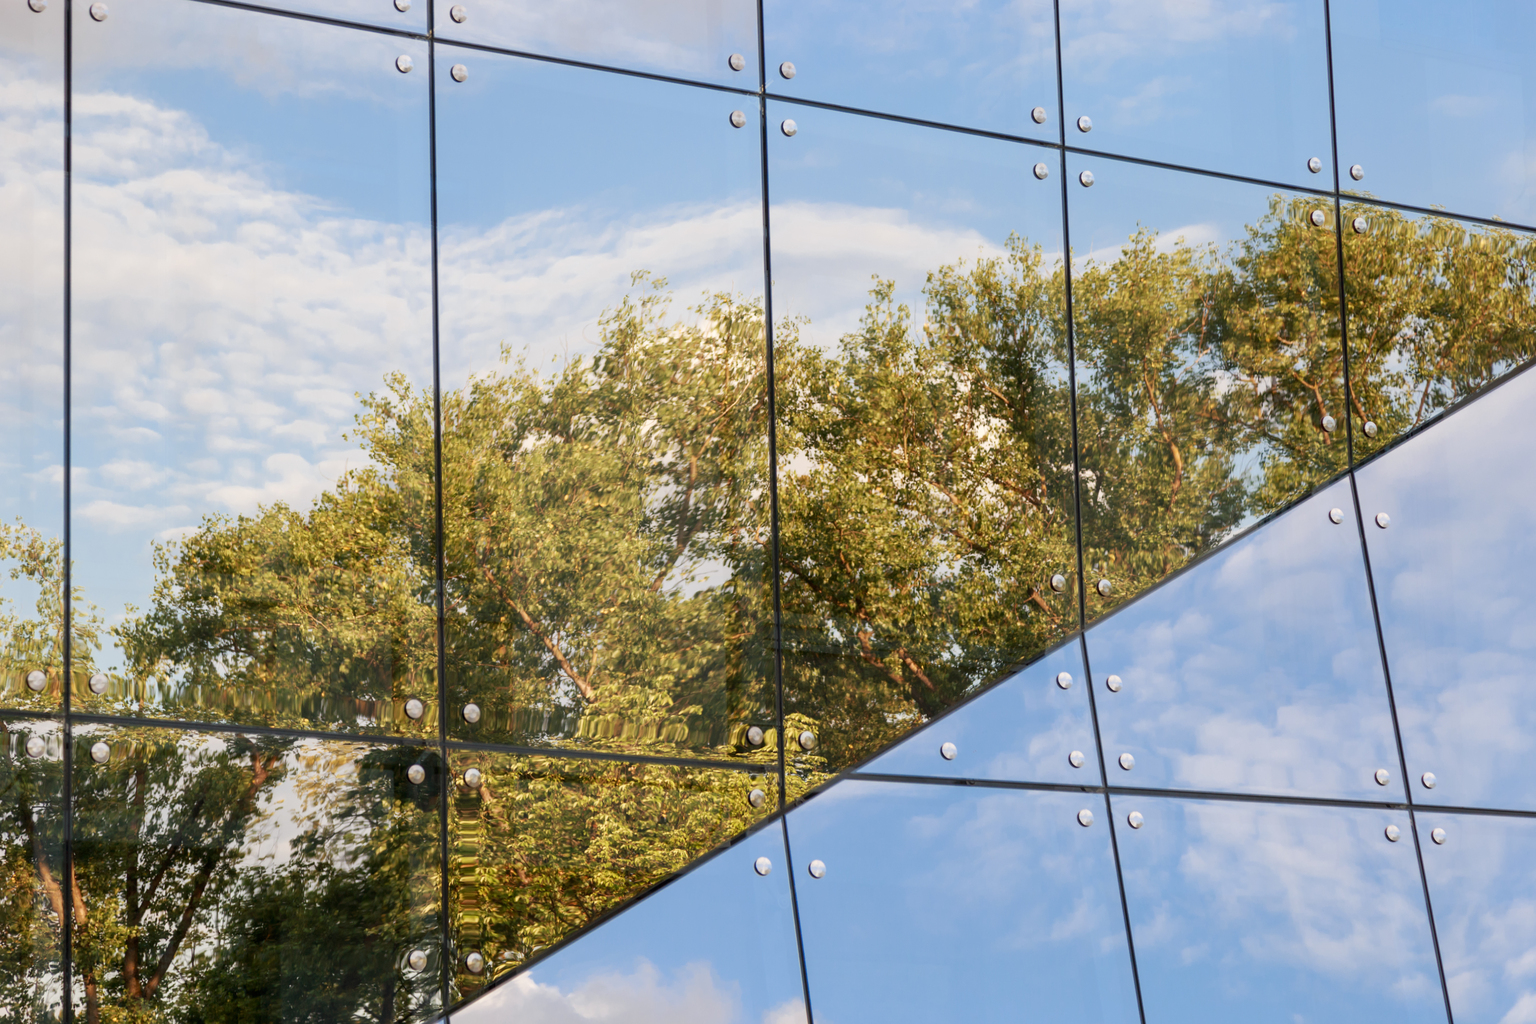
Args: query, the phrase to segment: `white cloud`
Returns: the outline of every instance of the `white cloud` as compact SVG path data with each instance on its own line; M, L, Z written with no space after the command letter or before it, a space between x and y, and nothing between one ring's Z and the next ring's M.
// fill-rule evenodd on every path
M568 991L536 980L541 971L537 968L491 990L456 1017L468 1020L515 1020L522 1024L584 1024L591 1021L607 1024L734 1024L741 1019L739 985L719 980L707 962L688 963L667 980L651 962L640 957L632 973L594 972ZM764 1024L772 1024L788 1016L780 1006L764 1016Z

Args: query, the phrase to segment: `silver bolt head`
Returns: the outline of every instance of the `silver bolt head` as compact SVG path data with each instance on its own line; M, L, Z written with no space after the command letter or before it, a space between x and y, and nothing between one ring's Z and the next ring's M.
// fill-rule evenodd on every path
M1315 156L1308 159L1307 163L1307 167L1310 172L1315 174L1320 173L1323 168L1322 160Z
M47 744L45 740L39 736L30 736L25 745L25 750L27 755L32 758L41 758L46 751Z
M1105 685L1109 691L1119 693L1123 686L1123 680L1117 674L1111 674L1105 678Z
M957 757L958 749L956 745L952 742L944 742L940 748L941 757L946 760L951 761Z
M1052 590L1057 593L1065 592L1067 582L1065 576L1060 574L1055 574L1050 577L1049 584Z
M1044 180L1048 178L1049 174L1049 168L1047 164L1043 162L1037 162L1033 168L1033 173L1036 178L1040 180Z
M1135 758L1131 753L1126 752L1121 754L1117 760L1120 767L1124 770L1129 771L1135 766Z
M1358 216L1352 219L1352 227L1355 233L1360 234L1364 234L1368 231L1369 224L1368 220L1362 216Z
M108 16L108 9L106 4L98 2L90 5L89 9L89 14L92 19L98 22L104 22Z
M1144 817L1139 811L1131 811L1127 817L1127 821L1131 828L1138 829L1142 827L1144 823Z
M1070 752L1068 759L1071 766L1079 769L1083 767L1085 763L1085 756L1082 751L1074 750Z
M1091 810L1085 808L1079 811L1076 817L1079 824L1084 827L1088 827L1092 825L1094 820L1094 816Z
M40 692L46 687L47 679L46 674L39 670L32 670L27 673L25 677L25 682L28 688L33 692Z
M755 809L761 808L764 804L766 800L766 794L761 788L754 788L749 793L747 799L750 806Z
M410 0L393 0L393 5L398 12L405 13L410 10L411 4Z
M455 82L462 83L467 80L468 74L466 65L460 64L453 64L450 70L450 76Z
M478 952L470 952L465 959L465 966L470 973L478 975L482 973L485 967L485 958Z
M90 755L93 761L98 764L104 764L109 760L111 753L111 748L105 741L98 741L91 746L90 751Z
M808 865L807 870L811 877L818 879L823 878L826 873L826 865L819 859L813 859Z
M778 69L781 77L787 80L793 79L796 74L796 68L793 62L785 61L780 64Z
M474 767L470 767L463 772L462 777L463 783L468 787L472 789L478 789L482 783L483 777L481 770Z
M1069 672L1064 671L1057 674L1055 681L1060 689L1067 690L1071 688L1073 682L1073 678Z
M1444 845L1447 840L1448 836L1446 832L1443 828L1436 828L1431 831L1431 838L1436 845Z
M426 968L428 960L426 952L418 949L410 952L407 957L407 964L414 971L420 972Z
M416 698L411 698L406 701L404 708L406 715L413 720L418 720L423 717L425 710L425 706L423 702Z
M1095 589L1101 596L1106 597L1110 596L1112 589L1112 583L1107 579L1099 579L1095 585Z
M478 704L472 702L465 705L460 712L465 722L472 725L478 723L481 719L482 715L482 711Z
M746 738L749 745L754 747L761 746L765 740L765 732L761 727L754 725L749 727L746 734Z
M1354 180L1358 181L1363 179L1364 175L1363 167L1359 164L1354 164L1349 169L1350 177Z
M1328 517L1333 524L1337 525L1343 523L1343 513L1342 509L1336 507L1329 510Z
M739 129L745 127L747 120L745 113L740 110L733 110L729 117L730 124L734 127Z
M1391 520L1389 515L1384 512L1380 512L1373 518L1377 526L1382 529L1387 529L1390 525Z
M1085 170L1078 175L1080 183L1083 187L1091 187L1094 183L1094 176L1091 171Z
M395 66L400 73L408 73L412 70L414 65L411 57L407 55L399 55L395 62Z
M1037 106L1032 109L1031 114L1032 120L1037 124L1044 124L1048 116L1046 109L1040 106Z
M728 59L728 65L732 71L739 72L745 69L746 62L744 55L737 53L732 53Z
M35 13L41 13L47 8L47 0L28 0L28 7Z
M407 777L410 782L418 785L424 782L426 777L425 767L420 764L411 764L407 771Z
M1076 126L1080 132L1087 133L1092 130L1093 124L1090 117L1085 115L1079 117L1076 122Z
M1381 786L1387 786L1390 781L1390 773L1385 769L1378 769L1374 774L1374 778L1377 784Z
M1421 782L1425 789L1430 789L1436 788L1437 780L1435 774L1431 772L1426 772L1421 777Z
M817 739L814 733L809 730L805 730L800 733L797 739L802 750L809 751L814 749L817 745Z
M1333 416L1329 415L1325 415L1322 420L1322 427L1325 432L1331 433L1335 431L1337 426L1337 422Z
M1400 828L1395 825L1387 825L1384 831L1385 836L1391 842L1398 842L1401 836Z
M772 861L767 856L761 856L755 859L753 866L755 873L761 876L765 876L769 875L772 869Z
M105 693L109 686L109 679L105 674L97 673L92 676L88 683L88 687L93 694L99 695Z
M785 119L781 124L781 131L787 137L792 137L797 133L798 129L796 122L792 119Z
M1379 431L1378 425L1373 421L1367 421L1364 425L1364 431L1368 438L1374 438L1378 435Z
M449 14L452 21L458 24L462 24L466 22L467 18L467 11L465 7L461 5L455 5L450 8Z
M1314 226L1321 227L1326 223L1326 215L1323 210L1315 209L1310 212L1309 217L1310 221Z

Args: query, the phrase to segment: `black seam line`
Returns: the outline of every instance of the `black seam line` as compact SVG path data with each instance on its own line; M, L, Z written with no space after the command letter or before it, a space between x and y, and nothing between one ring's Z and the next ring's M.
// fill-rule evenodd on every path
M1455 212L1448 210L1421 206L1385 199L1373 195L1361 194L1341 190L1339 194L1344 201L1385 208L1444 219L1451 219L1491 227L1507 229L1524 233L1536 233L1536 226L1497 218Z
M615 66L483 43L465 42L434 36L439 44L456 48L618 75L742 96L757 97L761 92L747 87L727 85L637 69ZM227 2L227 0L201 0L201 2Z
M1281 182L1267 179L1124 154L1090 149L1067 144L1063 147L1069 154L1103 159L1236 182L1324 198L1331 198L1335 196L1334 190Z
M61 708L55 711L31 711L23 709L0 709L0 719L21 721L38 720L62 723L68 712Z
M236 0L190 0L204 5L222 7L260 14L268 14L291 19L341 28L366 31L371 33L421 41L429 40L429 32L414 30L396 29L385 26L356 22L309 13L240 2Z
M73 583L71 514L72 436L72 226L73 0L65 0L63 7L63 156L63 237L61 354L63 383L62 449L63 475L61 495L63 561L61 607L63 621L62 656L63 767L62 792L63 804L61 886L66 894L73 890L74 863L73 831L72 634L72 587ZM62 899L60 963L62 978L62 1007L64 1024L73 1024L73 901L67 895Z
M1413 804L1416 812L1456 814L1531 819L1536 817L1536 810L1485 808L1452 805L1427 804L1421 802Z
M406 737L390 735L351 734L288 728L243 725L236 723L149 719L132 717L81 713L72 713L71 719L77 723L103 725L122 728L165 729L187 732L211 732L244 735L310 739L376 745L425 747L434 746L437 741L431 737Z
M1045 149L1058 150L1062 148L1059 142L1048 141L991 130L928 120L911 116L850 106L827 101L765 92L767 100L921 127L1027 145Z
M588 751L472 742L449 739L445 745L449 751L500 753L560 760L585 761L601 761L727 770L756 775L769 774L777 771L776 765L769 763L746 763L738 761L712 761L707 759L636 754L626 754L602 751Z
M1106 786L1090 784L1072 784L1003 780L958 778L881 773L859 773L851 773L846 778L853 780L887 783L944 786L963 788L980 788L1094 794L1101 794L1107 792Z

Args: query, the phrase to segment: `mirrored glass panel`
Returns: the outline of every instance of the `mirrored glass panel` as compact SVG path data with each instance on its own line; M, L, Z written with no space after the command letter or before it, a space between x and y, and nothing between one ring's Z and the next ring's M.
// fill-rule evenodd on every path
M1455 1020L1464 1024L1498 1024L1517 1020L1536 1005L1536 987L1530 967L1536 947L1536 819L1420 811L1416 816L1438 940Z
M1357 419L1353 436L1356 460L1375 452L1536 356L1536 286L1530 271L1536 256L1536 236L1503 228L1480 226L1440 217L1418 216L1357 201L1342 204L1352 412Z
M1536 10L1518 0L1479 0L1450 7L1427 0L1333 0L1331 8L1338 133L1339 179L1346 188L1396 202L1536 225L1536 74L1528 58L1536 39Z
M771 760L777 748L760 734L773 727L766 353L763 306L760 132L755 104L721 92L440 46L437 121L442 298L443 450L448 689L452 735L522 745Z
M464 3L437 2L434 6L434 32L439 39L508 49L513 51L636 70L754 90L758 87L757 8L751 0L704 0L695 4L659 0L637 3L626 0L581 0L551 4L522 0L468 0Z
M1089 685L1078 640L1073 639L998 685L988 689L861 767L863 773L1099 785L1102 779L1090 708Z
M0 287L0 419L6 426L0 438L0 637L0 707L45 711L60 707L63 687L63 402L64 229L63 206L64 5L35 11L22 1L0 8L0 168Z
M611 760L540 757L453 748L448 845L450 861L450 919L457 958L453 967L454 1000L469 996L604 917L778 808L777 771L757 772ZM575 978L555 970L555 979ZM661 956L652 946L645 955Z
M1330 486L1094 626L1085 637L1093 670L1099 725L1112 785L1403 801L1404 790L1350 487L1347 478Z
M848 780L825 791L787 816L811 1003L817 1020L1015 1020L1023 1008L1041 1019L1068 1022L1133 1022L1139 1019L1103 796Z
M0 870L5 881L0 889L0 1004L6 1020L21 1024L52 1024L63 1019L62 927L67 889L63 855L65 831L63 732L60 723L43 719L0 719L0 847Z
M1326 7L1321 0L1221 0L1199 4L1142 4L1111 0L1061 0L1060 9L1066 141L1069 145L1315 188L1333 189Z
M690 1024L804 1024L806 1017L782 826L775 822L692 869L524 971L486 990L479 998L452 1012L454 1024L503 1024L510 1021L567 1021L599 1019Z
M1082 480L1083 547L1089 619L1146 588L1262 517L1294 501L1348 464L1333 203L1241 183L1072 153L1067 160L1070 227L1073 249L1073 317Z
M1042 140L1059 141L1054 11L1049 0L991 1L961 5L935 4L913 0L879 3L868 0L830 4L804 0L766 0L763 10L768 89L772 93Z
M1297 1019L1445 1023L1446 1012L1407 812L1241 802L1209 802L1117 795L1111 798L1147 1024L1183 1024L1237 1020L1291 1024Z
M1064 330L1058 162L1038 147L784 103L769 104L775 379L786 727L819 738L812 769L850 766L1051 646L1077 626L1070 414Z
M441 916L440 823L442 784L439 756L429 747L137 728L76 727L73 742L73 996L76 1019L208 1019L425 1021L440 1011Z
M106 21L75 9L74 100L72 519L75 568L74 657L81 667L77 709L365 732L435 733L436 666L429 150L425 43L208 4L155 0L114 0Z
M1528 768L1536 752L1536 661L1529 636L1535 602L1526 579L1536 557L1530 499L1536 480L1525 442L1532 428L1536 376L1524 372L1356 472L1388 663L1415 801L1445 805L1536 809L1536 788Z

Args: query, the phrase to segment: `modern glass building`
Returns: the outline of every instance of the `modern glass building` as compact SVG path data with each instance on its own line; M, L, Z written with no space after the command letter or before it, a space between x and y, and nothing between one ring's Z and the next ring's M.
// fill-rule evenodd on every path
M1536 443L1536 16L1530 3L1313 0L887 2L786 0L2 0L0 11L0 975L0 1023L835 1024L858 1022L1536 1022Z

